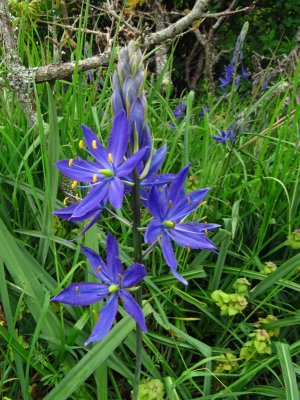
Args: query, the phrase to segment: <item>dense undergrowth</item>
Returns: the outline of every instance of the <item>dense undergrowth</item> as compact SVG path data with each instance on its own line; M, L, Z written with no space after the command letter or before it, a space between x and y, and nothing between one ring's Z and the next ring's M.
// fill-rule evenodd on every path
M300 67L293 76L285 76L273 86L253 94L248 87L242 96L232 88L225 94L212 95L205 92L192 102L192 96L184 93L181 99L173 99L171 86L162 91L162 76L144 85L148 101L148 120L156 148L167 142L168 153L162 172L176 172L187 163L191 163L187 191L209 186L211 190L204 204L196 211L196 219L220 224L222 228L209 236L218 246L218 254L177 248L176 253L180 273L190 282L187 287L180 284L169 272L157 247L146 260L148 272L154 279L146 279L143 296L149 334L144 335L141 399L289 399L299 399L299 387L300 321L299 302L300 296L299 213L300 191L299 119L300 109L296 99ZM107 337L94 346L83 347L95 321L96 305L89 308L70 308L51 303L50 298L68 284L87 278L86 266L77 242L104 253L106 231L112 232L119 241L124 264L129 266L132 247L130 234L113 214L106 214L78 241L69 241L78 235L83 226L61 220L52 215L53 210L62 207L66 193L71 191L71 182L62 178L54 166L56 160L80 154L81 124L89 125L105 143L111 128L111 78L115 61L112 57L109 69L96 71L92 83L85 74L75 73L70 81L58 81L36 86L34 92L39 120L38 129L30 129L14 96L4 82L0 96L0 218L0 344L0 390L3 399L129 399L132 388L135 355L134 324L125 313ZM26 55L29 65L37 66L46 58L42 44L28 40L20 52ZM234 126L234 142L218 143L212 138L222 130L226 131ZM174 106L183 101L189 102L185 112L179 119L173 115ZM85 37L78 33L78 45L73 57L79 60L83 53ZM130 220L130 198L126 198L127 205L117 216ZM144 227L150 215L143 214ZM99 78L103 84L99 90Z

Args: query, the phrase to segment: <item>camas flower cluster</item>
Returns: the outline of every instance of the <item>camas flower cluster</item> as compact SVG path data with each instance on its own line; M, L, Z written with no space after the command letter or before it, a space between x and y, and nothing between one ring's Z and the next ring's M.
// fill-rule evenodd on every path
M204 249L216 252L215 244L207 237L208 231L215 229L220 225L185 221L187 217L199 207L210 188L200 189L190 193L185 192L184 185L188 174L189 164L176 174L157 174L166 156L167 147L163 146L156 151L152 150L152 140L146 118L146 99L143 89L145 74L140 50L136 51L134 42L130 42L128 46L121 50L118 65L113 77L113 86L112 107L114 116L108 141L107 149L89 127L82 125L83 140L80 141L80 148L86 152L87 157L66 159L56 163L56 167L71 180L70 184L73 191L80 190L81 196L68 194L70 205L53 213L59 217L75 222L90 220L84 229L83 233L99 220L102 213L109 207L120 210L123 206L125 196L129 196L138 174L141 204L148 209L150 219L145 231L144 240L145 244L160 244L165 261L175 278L184 284L188 282L177 272L178 264L174 254L173 243L188 249ZM91 249L81 246L82 251L89 262L93 275L99 282L74 283L55 296L52 300L74 306L87 306L105 299L105 304L100 311L98 320L86 344L102 339L110 330L116 317L119 299L128 314L134 319L143 332L147 330L141 305L137 303L131 293L146 275L146 268L143 264L135 262L125 270L120 260L117 240L108 232L106 246L107 252L106 263Z

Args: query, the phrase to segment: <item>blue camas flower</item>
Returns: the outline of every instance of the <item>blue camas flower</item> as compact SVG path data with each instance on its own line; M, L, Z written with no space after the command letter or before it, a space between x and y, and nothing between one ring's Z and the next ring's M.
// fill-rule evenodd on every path
M174 109L173 113L176 119L177 119L183 116L185 112L186 108L186 102L183 101L183 102L178 103Z
M86 126L82 125L84 139L89 152L94 158L96 162L87 161L80 158L63 160L56 163L56 167L66 176L74 180L73 186L76 186L78 181L89 184L87 186L90 190L83 200L74 209L72 216L76 218L85 216L92 211L96 209L103 200L107 198L111 205L117 209L121 209L124 195L124 182L144 156L148 148L143 148L124 161L124 157L127 150L128 140L128 124L125 112L121 111L116 117L113 122L112 130L108 140L108 151L103 147L91 129Z
M173 241L180 246L195 249L206 249L212 251L216 250L214 243L209 240L206 235L207 231L217 228L220 225L212 224L207 224L192 222L184 223L183 220L198 207L203 200L210 188L199 189L189 194L185 194L183 185L188 173L189 166L185 166L175 177L169 187L164 186L160 191L156 185L151 188L148 201L148 208L153 217L148 226L145 233L145 243L153 243L159 239L165 261L171 269L173 275L183 283L187 285L187 281L177 272L177 261L175 257L171 241Z
M220 135L218 136L213 136L213 139L220 143L226 144L228 141L232 143L234 142L235 138L235 129L234 125L230 125L228 131L223 130L219 131Z
M53 214L59 217L72 222L80 222L92 218L91 220L74 240L81 236L96 223L99 219L105 207L107 202L107 198L106 198L101 201L99 205L89 211L85 214L78 217L74 216L74 212L76 215L76 209L80 203L75 203L66 208L60 209L54 211Z
M129 290L140 283L142 279L147 275L143 264L135 263L124 272L123 266L120 261L118 245L112 234L108 233L107 238L106 249L107 258L105 263L97 253L86 247L80 246L87 259L93 271L93 275L103 283L92 282L74 283L51 299L52 302L62 303L73 306L85 306L94 304L106 298L106 302L100 312L98 320L93 330L91 335L85 344L86 345L104 338L111 328L117 313L119 298L122 302L125 310L137 323L144 332L147 332L144 315L142 310L130 293Z

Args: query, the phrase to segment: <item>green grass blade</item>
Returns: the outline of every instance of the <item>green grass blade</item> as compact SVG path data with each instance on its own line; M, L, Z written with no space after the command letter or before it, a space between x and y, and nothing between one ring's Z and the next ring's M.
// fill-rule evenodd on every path
M286 400L299 400L299 388L297 384L297 380L290 351L290 347L287 343L277 342L275 344L280 362L283 377L285 385L286 395Z
M78 362L49 394L45 398L45 400L63 400L68 399L71 394L105 361L122 342L129 334L133 329L134 331L135 324L132 318L126 316L117 324L105 338L95 345L95 347L91 350Z

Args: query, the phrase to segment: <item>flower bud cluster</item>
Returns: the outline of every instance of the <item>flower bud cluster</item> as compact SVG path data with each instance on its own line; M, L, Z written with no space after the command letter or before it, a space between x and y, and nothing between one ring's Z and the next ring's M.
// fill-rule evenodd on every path
M263 325L271 323L276 321L277 319L275 316L269 315L265 318L259 318L259 320L252 325L259 328L249 335L250 339L244 344L240 351L240 358L247 359L255 357L259 355L266 354L272 354L271 339L273 337L277 337L280 332L279 328L271 329L263 329L261 328Z
M162 382L158 379L152 379L140 385L139 384L138 400L163 400L164 396L164 386Z
M229 294L221 290L216 290L211 293L211 297L218 307L220 307L220 314L224 316L226 315L231 316L235 315L242 312L246 307L248 303L246 298L248 295L248 288L250 285L249 281L245 278L238 278L233 285L234 290L235 288L235 293Z
M223 354L221 355L219 360L216 366L215 371L217 373L231 373L235 371L238 367L237 357L232 353L228 352L230 353Z
M122 110L126 112L129 123L129 136L130 142L136 150L143 147L148 146L148 151L146 157L150 155L152 140L150 130L146 121L146 111L147 103L143 88L145 77L145 69L143 63L141 50L137 49L134 41L130 41L128 45L120 50L117 68L113 76L113 84L112 107L113 113L116 117Z
M265 263L261 269L261 273L266 274L264 275L268 275L274 272L277 268L276 264L271 261L267 261L269 262L265 262Z

